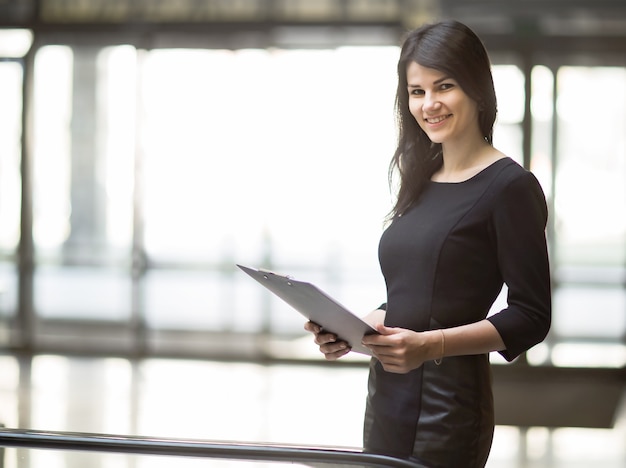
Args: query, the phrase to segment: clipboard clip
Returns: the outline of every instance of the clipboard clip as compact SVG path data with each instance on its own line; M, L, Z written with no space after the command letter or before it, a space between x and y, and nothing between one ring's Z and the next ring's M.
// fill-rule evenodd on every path
M258 267L258 271L262 273L265 279L269 279L267 275L272 275L281 277L287 279L285 280L292 280L293 278L292 276L288 275L281 275L274 272L270 270L259 268ZM291 286L291 283L288 281L287 284Z

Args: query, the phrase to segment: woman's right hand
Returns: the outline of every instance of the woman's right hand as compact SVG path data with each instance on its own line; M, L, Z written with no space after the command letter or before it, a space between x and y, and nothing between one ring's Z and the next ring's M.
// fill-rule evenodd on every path
M336 360L350 352L349 344L342 340L338 340L335 334L324 331L320 325L310 321L304 324L305 330L314 334L314 341L319 347L320 352L322 352L327 360Z

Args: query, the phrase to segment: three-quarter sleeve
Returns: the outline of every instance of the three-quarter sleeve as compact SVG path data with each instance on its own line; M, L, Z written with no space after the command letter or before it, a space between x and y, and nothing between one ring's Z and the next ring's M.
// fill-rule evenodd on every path
M498 263L504 281L508 288L507 307L488 318L498 331L506 347L500 354L509 362L545 338L549 330L551 322L551 287L548 254L545 233L547 218L547 208L544 194L535 176L528 171L507 185L497 199L492 216L492 232L496 243Z

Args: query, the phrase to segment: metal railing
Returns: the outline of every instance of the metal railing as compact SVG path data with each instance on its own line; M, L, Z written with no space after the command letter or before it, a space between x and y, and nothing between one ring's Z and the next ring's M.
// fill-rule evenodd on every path
M327 448L286 445L209 441L102 434L0 428L0 447L12 447L23 448L136 454L137 455L155 455L220 459L229 459L243 461L263 461L322 465L341 464L349 466L386 468L418 468L422 466L410 461L381 455L364 453L355 449ZM0 468L4 465L0 459Z

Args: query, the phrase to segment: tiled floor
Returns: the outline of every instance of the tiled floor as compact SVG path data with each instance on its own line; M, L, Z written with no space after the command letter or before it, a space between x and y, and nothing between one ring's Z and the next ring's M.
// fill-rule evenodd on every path
M195 360L152 359L136 362L118 358L80 358L44 355L20 362L14 356L0 356L0 420L8 427L66 431L129 434L148 436L249 442L356 447L360 445L361 425L366 387L366 369L359 367L272 365L214 362ZM610 430L532 428L524 435L516 428L497 426L489 468L586 468L591 467L614 468L626 466L626 412L623 408L616 427ZM270 466L287 466L283 464L252 463L199 459L176 459L160 456L136 456L38 450L6 449L5 468L118 468Z

